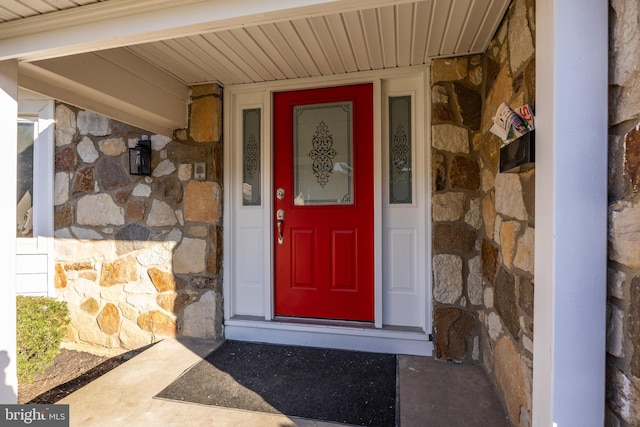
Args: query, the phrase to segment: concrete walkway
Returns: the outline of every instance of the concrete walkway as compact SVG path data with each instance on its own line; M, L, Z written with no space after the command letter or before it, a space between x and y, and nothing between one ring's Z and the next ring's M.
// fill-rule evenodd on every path
M225 427L229 426L284 427L335 427L344 425L277 415L154 399L155 395L220 345L221 341L186 340L165 339L59 402L70 405L70 426L160 426L193 427L206 426ZM511 426L487 378L481 368L474 366L456 365L423 357L399 356L399 418L401 427Z

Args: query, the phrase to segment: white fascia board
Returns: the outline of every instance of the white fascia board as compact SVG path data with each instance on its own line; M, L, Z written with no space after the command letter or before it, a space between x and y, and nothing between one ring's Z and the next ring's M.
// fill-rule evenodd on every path
M148 131L168 136L172 136L174 129L187 128L187 102L167 95L151 85L142 86L134 91L135 97L129 96L122 96L121 89L113 86L122 85L122 81L118 80L117 75L112 80L98 84L92 81L70 78L63 73L51 71L31 63L20 63L19 67L20 77L19 83L21 87L82 108L87 109ZM165 102L173 105L164 105Z
M62 11L31 17L0 24L0 60L16 58L31 61L112 48L264 23L275 22L296 18L413 2L414 0L221 0L212 1L192 0L111 0Z

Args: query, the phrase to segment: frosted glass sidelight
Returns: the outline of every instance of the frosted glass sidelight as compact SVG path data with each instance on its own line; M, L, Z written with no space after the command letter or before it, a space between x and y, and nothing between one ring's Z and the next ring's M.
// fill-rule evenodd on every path
M242 138L243 144L243 176L242 197L244 206L257 206L261 205L261 173L260 162L261 158L260 154L261 150L261 109L245 109L243 112Z
M33 237L33 205L34 183L33 179L34 167L34 157L35 125L33 122L18 122L17 154L17 216L17 237Z
M353 157L352 102L341 102L298 106L294 107L293 116L294 127L293 131L294 165L294 205L353 205L353 180L354 172Z
M413 178L412 165L412 155L411 112L412 108L411 101L411 96L389 97L389 195L391 204L412 204L412 182Z

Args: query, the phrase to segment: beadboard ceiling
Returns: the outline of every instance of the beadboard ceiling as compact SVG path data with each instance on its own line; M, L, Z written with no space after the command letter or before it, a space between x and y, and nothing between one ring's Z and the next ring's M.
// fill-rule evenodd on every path
M0 0L0 23L43 14L74 8L85 5L99 2L105 0Z
M14 59L18 61L19 85L25 89L153 131L170 135L172 130L185 127L190 86L217 81L222 86L342 75L355 72L391 69L428 64L434 58L483 53L494 35L512 0L43 0L0 0L0 60Z
M338 13L330 12L334 8L328 5L325 12L314 12L298 18L277 19L251 25L234 25L228 28L126 46L117 47L132 53L188 85L214 81L225 85L331 75L360 71L375 70L426 64L432 58L462 55L484 52L503 17L511 0L405 0L378 7L366 7L367 3L361 2L357 6ZM0 0L0 24L38 15L68 13L70 8L106 9L113 0Z
M188 84L204 81L216 80L226 85L339 74L360 71L385 69L425 64L432 58L484 52L503 16L508 0L431 0L406 3L390 6L308 17L208 33L128 47L130 51L172 74Z

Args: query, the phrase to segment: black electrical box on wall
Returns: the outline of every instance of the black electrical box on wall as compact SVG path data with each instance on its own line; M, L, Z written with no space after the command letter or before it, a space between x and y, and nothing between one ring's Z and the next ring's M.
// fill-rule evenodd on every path
M535 164L535 131L531 131L519 138L500 148L500 173L514 173L523 172L534 168Z

